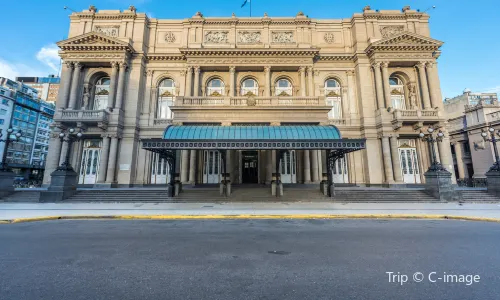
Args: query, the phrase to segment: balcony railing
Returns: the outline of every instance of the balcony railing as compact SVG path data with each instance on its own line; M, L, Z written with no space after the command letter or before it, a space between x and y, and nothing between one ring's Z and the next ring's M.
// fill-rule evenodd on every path
M393 111L393 118L392 122L394 128L399 128L405 123L409 123L409 124L421 122L428 122L437 121L441 116L441 112L433 109L429 110L402 110L398 109Z
M486 115L488 123L489 122L493 122L500 121L500 112L497 111L497 112L490 113Z
M326 102L323 97L281 97L275 96L273 97L177 97L175 101L174 107L177 106L326 106Z
M104 110L65 110L61 112L61 117L60 121L67 122L83 122L108 123L109 121L109 115L108 111Z

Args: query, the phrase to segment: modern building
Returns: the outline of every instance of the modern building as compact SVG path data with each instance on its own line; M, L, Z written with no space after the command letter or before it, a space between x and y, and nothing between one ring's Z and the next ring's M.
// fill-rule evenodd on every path
M68 128L81 128L85 138L72 149L71 160L79 176L79 183L97 186L138 186L164 184L173 176L165 153L173 153L181 182L192 184L218 183L225 169L233 183L254 183L269 184L277 171L285 183L319 183L328 166L329 147L363 146L337 160L331 171L334 182L371 186L422 183L431 158L427 145L418 138L419 131L429 126L438 127L445 132L445 140L436 147L439 160L453 172L453 164L437 69L442 42L431 38L428 15L408 7L398 10L374 10L368 7L346 19L313 19L300 12L294 17L236 17L206 17L200 12L188 19L168 20L151 18L131 7L127 10L99 10L92 6L88 10L72 13L70 19L69 38L58 43L63 61L61 84L53 126L56 134L51 138L44 183L50 183L50 174L65 155L67 147L55 135ZM337 144L323 144L322 140L303 141L333 128L339 132L344 142ZM257 138L264 139L257 143L252 142Z
M10 168L12 168L19 178L30 179L41 179L43 176L43 171L45 167L45 162L48 151L48 142L50 131L49 127L52 122L55 111L55 105L38 99L38 90L23 83L0 77L0 85L3 90L9 92L11 97L9 104L11 103L10 110L9 121L4 123L4 133L10 126L15 132L21 131L22 135L18 140L10 143L7 152L6 160ZM2 152L6 146L2 142Z
M0 85L0 128L2 135L1 139L5 139L7 134L7 130L9 129L11 122L12 113L14 108L15 98L15 92L8 88ZM5 148L5 143L0 141L0 161L2 161Z
M472 93L469 89L465 89L462 95L452 98L445 99L444 103L444 107L449 123L450 140L452 144L452 150L455 168L457 177L463 185L479 185L485 182L485 174L493 164L494 160L494 156L493 147L482 139L481 133L491 127L500 128L500 107L497 93Z
M38 98L48 102L54 104L57 99L59 90L60 82L60 78L54 75L50 75L47 77L17 77L16 80L36 89L38 92Z

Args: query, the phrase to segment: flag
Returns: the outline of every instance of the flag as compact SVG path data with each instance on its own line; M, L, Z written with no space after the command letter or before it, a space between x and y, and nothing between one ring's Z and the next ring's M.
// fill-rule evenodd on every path
M243 4L242 3L241 8L243 8L247 3L248 2L252 1L250 0L245 0Z

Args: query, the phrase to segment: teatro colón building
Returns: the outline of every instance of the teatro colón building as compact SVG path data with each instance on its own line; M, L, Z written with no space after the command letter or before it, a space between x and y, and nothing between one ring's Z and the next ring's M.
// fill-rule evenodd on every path
M185 185L219 184L224 173L233 184L270 184L274 173L279 173L282 182L288 184L317 184L328 174L335 183L363 186L385 186L418 184L425 182L424 173L430 165L431 154L428 145L418 138L418 134L430 126L441 129L445 134L444 141L435 148L437 158L448 170L454 171L443 108L437 62L442 42L431 37L428 15L408 7L396 10L373 10L368 6L345 19L314 19L301 12L289 17L276 17L266 14L256 17L225 16L211 17L199 12L187 19L162 19L150 18L132 6L124 10L98 10L92 6L88 10L71 13L68 39L58 42L63 63L60 89L46 166L44 185L50 184L52 171L64 162L69 148L69 161L78 174L78 184L84 187L107 188L164 185L172 181L175 175ZM72 128L84 135L70 146L59 139L59 134Z

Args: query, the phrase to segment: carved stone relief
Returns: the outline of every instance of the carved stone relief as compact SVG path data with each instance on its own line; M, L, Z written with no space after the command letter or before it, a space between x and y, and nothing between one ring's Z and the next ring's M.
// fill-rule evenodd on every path
M294 35L292 31L287 31L285 32L272 32L272 43L290 44L294 43Z
M165 41L168 43L174 43L176 40L175 34L172 32L166 32L165 35Z
M113 37L118 37L119 26L97 26L97 24L94 28L94 31L100 33L102 33L108 36Z
M404 30L404 26L402 25L390 25L392 26L387 26L381 27L380 31L382 35L383 38L388 38L396 35L403 32Z
M331 44L332 42L333 44L335 40L334 33L328 32L324 34L324 38L325 42Z
M225 44L229 43L228 34L230 33L227 31L209 31L205 32L205 43L221 44Z
M259 31L241 31L239 32L238 33L238 39L239 43L246 44L257 44L261 42L261 32Z

